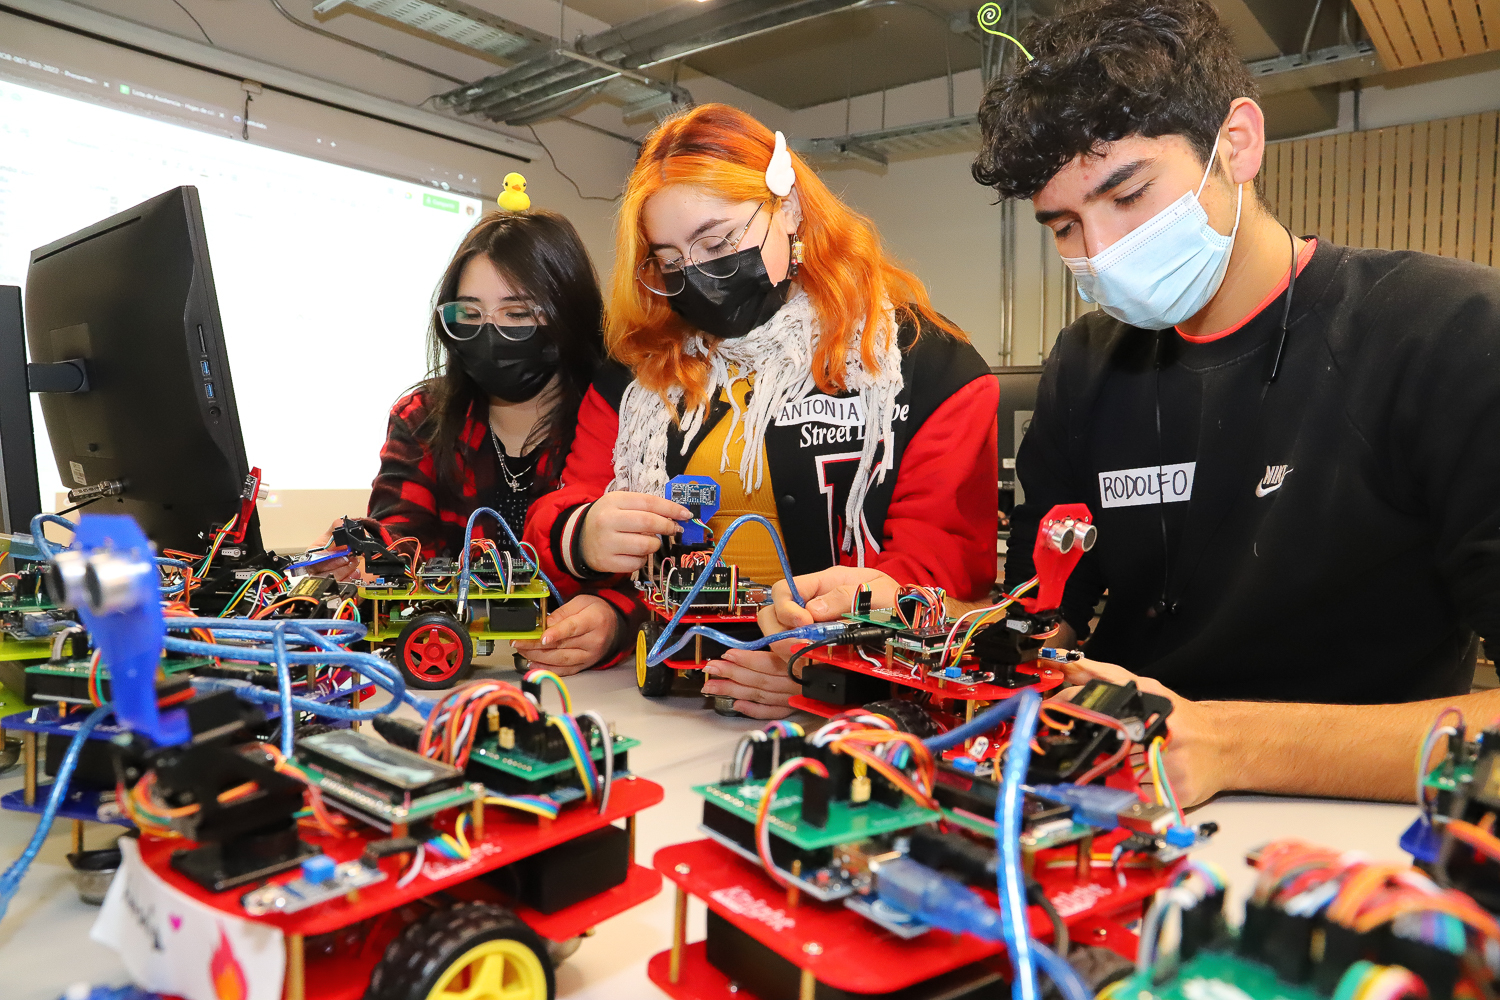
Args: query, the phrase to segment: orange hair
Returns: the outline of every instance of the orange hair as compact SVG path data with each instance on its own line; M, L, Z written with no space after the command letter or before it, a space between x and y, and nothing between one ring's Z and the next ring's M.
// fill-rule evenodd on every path
M617 229L616 254L605 332L606 347L645 387L663 394L673 385L682 386L689 411L705 400L710 366L705 359L684 353L684 338L692 328L671 310L665 298L649 292L636 279L637 269L648 254L649 243L643 232L642 209L649 198L670 185L691 184L731 201L768 201L773 214L782 204L766 187L765 172L774 148L774 134L755 118L726 104L704 104L663 121L645 141L625 189ZM845 361L851 340L859 328L861 357L866 370L878 371L878 350L895 331L886 331L882 304L892 302L900 320L921 318L965 342L968 336L933 310L925 288L916 276L897 265L885 251L871 222L840 201L795 152L792 160L803 219L798 231L806 256L797 276L819 317L820 334L813 355L813 377L822 392L842 392L845 387Z

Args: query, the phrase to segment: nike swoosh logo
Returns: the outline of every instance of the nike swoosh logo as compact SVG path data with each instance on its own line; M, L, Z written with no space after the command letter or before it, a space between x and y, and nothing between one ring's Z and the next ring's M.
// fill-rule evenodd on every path
M1263 484L1258 484L1254 492L1258 498L1265 496L1280 489L1283 483L1279 482L1272 486L1267 487Z

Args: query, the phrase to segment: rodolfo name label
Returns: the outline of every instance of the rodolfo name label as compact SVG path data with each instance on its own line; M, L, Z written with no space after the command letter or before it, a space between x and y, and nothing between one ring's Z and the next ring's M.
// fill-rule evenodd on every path
M1102 507L1109 508L1164 503L1186 502L1191 499L1196 462L1148 467L1099 473L1100 500Z

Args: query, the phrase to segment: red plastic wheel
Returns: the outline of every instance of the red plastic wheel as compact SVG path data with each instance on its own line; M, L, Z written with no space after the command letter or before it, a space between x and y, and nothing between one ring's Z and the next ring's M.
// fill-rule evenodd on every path
M465 677L471 670L472 642L465 627L449 616L438 612L430 612L417 617L407 624L397 641L398 661L410 686L428 689L446 687Z

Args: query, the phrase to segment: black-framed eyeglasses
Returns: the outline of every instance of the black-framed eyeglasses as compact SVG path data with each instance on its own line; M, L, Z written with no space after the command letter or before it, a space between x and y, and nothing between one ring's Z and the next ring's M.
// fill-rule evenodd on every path
M539 324L538 313L534 307L518 304L514 302L504 303L492 310L486 310L480 303L472 301L456 301L437 305L435 312L440 329L452 340L461 342L474 339L486 323L494 326L502 338L514 342L524 342L534 335Z
M637 280L652 293L663 296L672 296L681 292L686 283L685 268L692 267L710 277L729 278L738 270L739 260L735 255L754 221L765 204L763 200L744 225L735 233L725 236L710 235L701 237L690 244L685 257L668 260L654 254L647 257L637 268Z

